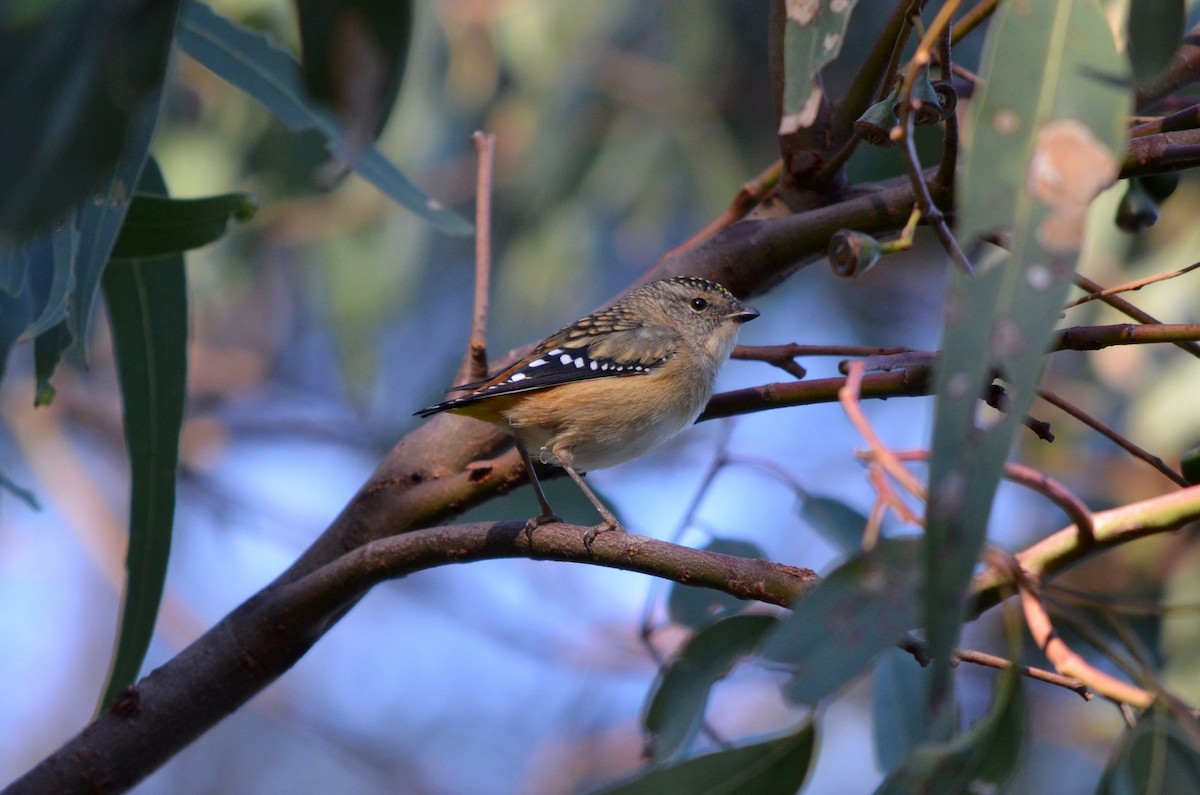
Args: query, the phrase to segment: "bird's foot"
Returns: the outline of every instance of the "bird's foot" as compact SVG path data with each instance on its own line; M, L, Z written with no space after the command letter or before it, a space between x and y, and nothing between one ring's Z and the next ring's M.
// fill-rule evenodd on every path
M546 524L559 523L563 521L560 517L552 512L547 512L528 520L525 525L524 531L526 535L528 544L532 545L532 536L533 532L536 528Z
M590 527L585 531L583 538L584 544L590 555L592 552L592 547L595 539L600 533L609 532L619 532L623 533L627 532L623 526L614 517L608 516L605 520L598 524Z

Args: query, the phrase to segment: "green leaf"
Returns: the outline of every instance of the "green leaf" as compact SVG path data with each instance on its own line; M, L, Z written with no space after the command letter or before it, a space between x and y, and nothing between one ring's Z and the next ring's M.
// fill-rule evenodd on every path
M12 347L31 320L33 311L31 291L25 290L15 296L0 291L0 380L1 382L6 369L8 357Z
M840 500L820 495L808 495L801 500L800 515L821 535L836 546L841 552L849 554L861 549L863 536L867 521L867 517Z
M1164 707L1158 705L1142 717L1136 725L1125 732L1110 761L1108 767L1097 788L1097 795L1191 795L1200 791L1200 752L1187 733Z
M972 103L971 146L966 150L958 187L960 240L968 241L985 232L1007 230L1012 237L1011 256L980 263L978 278L955 272L946 304L941 363L936 374L937 404L933 434L925 554L926 587L924 621L933 668L930 694L934 725L948 719L951 655L958 638L963 598L985 539L993 499L1008 451L1035 394L1043 358L1068 289L1090 201L1116 177L1130 99L1118 80L1124 68L1097 0L1004 3L989 26L983 69L984 83ZM979 398L996 376L1008 392L1008 406L1002 416L979 419Z
M667 602L668 614L673 622L695 629L700 629L722 618L738 613L746 607L747 602L724 592L676 583L672 585ZM766 554L756 545L749 542L718 538L713 540L703 549L716 553L754 559L766 559Z
M177 0L148 3L56 2L25 20L0 20L0 129L4 129L4 157L0 159L0 231L24 240L64 218L71 208L108 179L130 141L131 122L146 104L154 101L164 76L178 10Z
M837 568L779 624L763 644L761 653L770 659L787 664L794 675L784 691L796 703L813 704L860 673L882 652L901 640L916 625L920 592L919 539L883 539L872 551L860 553Z
M899 649L889 649L880 656L874 671L872 695L872 723L876 761L885 774L898 767L918 745L929 739L922 727L926 720L925 699L929 682L929 670L918 663L912 655Z
M838 55L845 37L845 32L856 0L816 0L808 3L786 3L787 18L784 34L784 84L783 113L779 131L782 136L813 125L820 106L823 91L816 79L820 70Z
M1185 0L1131 0L1129 7L1128 26L1128 50L1135 83L1140 86L1149 85L1167 68L1183 36L1186 22Z
M233 193L198 199L176 199L139 193L135 194L121 230L112 251L112 258L147 258L182 252L208 244L224 234L231 219L242 221L251 219L257 210L256 200L247 193Z
M109 315L123 400L126 442L132 467L130 539L126 563L128 577L116 649L101 704L106 709L136 679L151 640L164 585L172 536L179 438L186 388L187 302L183 255L178 254L152 261L111 261L105 271L102 284ZM139 185L145 190L166 190L156 165L147 168Z
M420 190L373 146L358 146L330 113L314 106L304 97L300 82L300 66L292 56L274 45L264 36L247 30L216 14L204 3L194 0L185 8L178 38L179 44L190 56L222 78L251 96L292 131L315 129L324 136L331 151L341 158L353 152L352 168L394 200L448 234L465 235L472 233L471 225Z
M598 791L595 795L664 795L670 793L693 795L794 795L804 782L811 764L815 739L813 723L809 721L794 731L766 740L660 767L653 767L629 779Z
M777 622L776 617L765 615L739 615L725 619L705 628L692 637L664 671L652 692L645 719L645 727L651 738L652 759L664 760L687 752L703 722L710 691L717 681L725 677L738 659L753 652L765 635Z
M387 119L401 86L413 29L413 7L410 0L296 0L302 50L304 84L310 96L335 110L352 139L367 141L377 137Z
M1025 730L1026 714L1024 695L1016 668L1011 666L999 675L995 696L988 713L963 734L946 743L920 746L886 778L875 795L938 795L946 793L1000 792L1017 767Z

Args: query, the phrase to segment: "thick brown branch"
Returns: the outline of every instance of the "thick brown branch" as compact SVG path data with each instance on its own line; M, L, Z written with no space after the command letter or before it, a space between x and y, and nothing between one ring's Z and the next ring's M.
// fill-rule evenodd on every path
M589 552L582 539L587 528L557 524L541 526L529 537L523 521L440 527L397 535L369 543L303 577L259 594L138 684L114 709L105 713L62 748L5 790L6 794L114 791L133 785L292 666L335 622L348 606L379 582L447 564L516 557L585 563L651 574L698 586L717 587L733 595L782 605L813 590L819 579L811 570L692 549L616 531L598 534Z

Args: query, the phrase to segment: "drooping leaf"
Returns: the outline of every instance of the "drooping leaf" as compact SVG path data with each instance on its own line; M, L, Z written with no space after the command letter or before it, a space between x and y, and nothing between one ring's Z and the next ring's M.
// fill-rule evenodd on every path
M678 754L686 754L703 722L710 691L717 681L725 677L738 659L753 652L761 640L777 621L772 615L737 615L721 620L696 633L664 671L652 691L645 719L645 729L649 733L652 759L658 761L669 759Z
M813 704L860 673L881 653L902 639L917 623L921 573L918 563L920 543L916 538L883 539L872 551L860 553L838 567L782 620L762 645L761 653L770 659L786 664L792 671L792 679L784 689L788 698L798 703Z
M413 8L411 0L296 0L301 40L304 85L312 98L333 108L352 140L366 142L377 137L387 119L401 86L413 29Z
M246 221L252 218L257 209L254 197L244 193L232 193L197 199L180 199L144 194L135 194L112 252L112 257L124 259L153 257L182 252L208 244L224 235L230 220Z
M836 545L842 553L851 553L861 549L864 531L867 524L867 517L840 500L820 495L806 495L800 503L800 515L818 532L826 539Z
M0 129L4 129L4 157L0 159L0 231L22 240L64 219L70 209L107 180L129 143L131 121L147 104L154 101L163 80L179 5L178 0L164 0L155 3L63 2L47 4L40 13L20 19L0 18Z
M14 244L6 245L0 242L0 291L10 296L16 296L22 292L26 281L28 264L26 250L24 246Z
M876 762L886 774L899 766L919 744L929 739L921 727L926 720L926 697L929 681L928 667L923 667L908 653L899 649L889 649L880 656L874 671L872 695L872 724Z
M740 612L748 603L724 592L680 584L672 584L667 605L669 617L676 623L695 629L700 629L718 620ZM730 539L716 538L703 548L708 551L752 559L766 559L765 553L754 543Z
M1012 239L1010 256L979 263L979 277L955 272L946 304L941 362L936 373L937 405L933 435L925 553L926 587L924 621L933 668L930 694L934 727L949 719L950 661L962 621L962 599L984 542L993 498L1009 449L1034 396L1043 358L1070 282L1090 203L1116 176L1130 98L1121 81L1124 68L1097 0L1002 4L989 26L983 69L985 83L972 101L972 134L959 177L959 238L966 244L982 233L1005 229ZM1009 404L1000 417L980 419L978 398L997 376L1008 393Z
M794 731L766 740L660 767L652 767L630 779L597 791L595 795L663 795L667 793L686 793L690 795L794 795L802 785L810 768L815 740L815 728L810 720Z
M216 14L204 3L194 0L185 8L178 36L179 44L190 56L222 78L248 94L293 131L316 129L324 136L332 153L340 157L353 153L350 166L395 201L449 234L470 235L471 225L422 191L373 146L356 146L332 114L316 106L305 97L301 86L300 65L290 54L272 44L265 36L251 32Z
M1131 0L1128 13L1128 50L1135 83L1140 86L1148 85L1166 69L1183 37L1186 21L1186 3L1182 0Z
M1168 710L1161 706L1157 706L1142 717L1134 727L1126 731L1111 758L1097 789L1097 795L1188 795L1200 791L1200 751Z
M101 704L105 708L136 679L151 640L164 586L173 527L178 446L186 388L187 298L183 255L178 254L153 260L113 260L105 270L102 284L112 332L123 402L126 442L131 461L130 536L126 561L127 581L115 653ZM166 186L152 160L139 181L139 190L165 192Z
M937 795L945 793L1002 792L1005 784L1016 769L1023 741L1026 718L1025 700L1016 667L1009 667L999 676L992 704L987 714L962 734L947 742L917 747L902 764L893 771L876 791L876 795Z
M784 33L784 84L783 113L779 132L783 136L811 126L815 120L821 104L822 90L817 78L821 69L839 54L845 36L845 32L856 0L812 0L812 2L786 3L787 18Z
M46 258L30 262L30 267L47 269L50 273L50 289L43 302L39 313L21 336L30 340L61 321L67 316L68 300L74 288L73 265L78 246L78 234L73 223L67 221L49 234L49 245Z

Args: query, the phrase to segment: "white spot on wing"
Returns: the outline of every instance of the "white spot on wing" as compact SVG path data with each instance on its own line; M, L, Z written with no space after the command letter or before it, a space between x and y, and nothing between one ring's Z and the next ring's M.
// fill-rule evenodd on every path
M562 354L559 360L561 364L566 365L571 363L572 357L568 354Z
M528 379L528 376L524 373L518 372L511 376L509 380L511 382L517 382Z
M574 363L577 368L582 368L584 365L584 361L583 357L578 357L574 359Z
M530 362L527 366L530 368L534 368L542 366L548 363L546 359L540 358Z
M598 370L598 364L597 362L593 360L590 364L590 369L594 371Z

